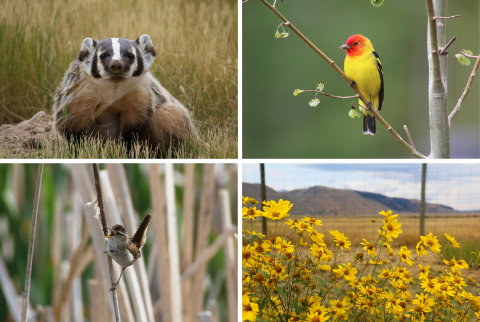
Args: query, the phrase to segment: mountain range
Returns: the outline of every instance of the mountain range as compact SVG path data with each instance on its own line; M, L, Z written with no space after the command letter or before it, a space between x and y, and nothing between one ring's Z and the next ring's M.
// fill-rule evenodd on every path
M271 200L278 201L279 199L288 200L294 204L289 214L299 215L352 216L368 216L376 214L382 210L386 211L391 210L395 213L418 215L420 211L420 201L415 199L411 199L388 197L382 194L350 190L337 189L320 186L316 186L304 189L297 189L290 191L276 191L266 185L266 190L267 200ZM439 204L427 203L425 213L429 215L462 214L451 207ZM242 195L254 198L259 201L261 200L260 184L243 183L243 188ZM263 206L257 205L257 209L262 209Z

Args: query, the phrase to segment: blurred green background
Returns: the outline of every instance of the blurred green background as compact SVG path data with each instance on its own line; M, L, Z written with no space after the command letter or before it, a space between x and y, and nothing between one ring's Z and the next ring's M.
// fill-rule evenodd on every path
M251 1L242 5L243 15L242 39L243 43L243 95L243 158L413 158L410 154L396 141L377 120L377 136L362 135L362 118L351 119L348 114L352 100L340 100L319 95L321 103L316 107L309 107L308 102L315 97L313 93L301 93L296 98L293 94L295 89L314 89L316 84L321 82L326 84L324 93L342 96L350 96L355 94L334 69L330 66L286 26L291 35L284 39L275 39L274 34L281 20L259 1ZM276 8L310 40L342 69L347 52L338 48L350 36L359 32L370 39L383 64L385 88L385 99L381 114L392 127L408 142L403 126L407 125L416 147L424 156L430 153L428 106L427 18L425 1L386 0L379 9L372 6L370 0L333 1L329 0L301 1L278 1ZM458 37L449 49L448 96L448 108L452 110L463 91L473 67L474 61L467 67L460 65L454 55L462 49L471 49L477 56L479 48L479 1L448 1L448 15L462 14L460 18L447 20L447 38ZM451 158L479 158L479 79L474 79L470 92L452 123L451 138Z

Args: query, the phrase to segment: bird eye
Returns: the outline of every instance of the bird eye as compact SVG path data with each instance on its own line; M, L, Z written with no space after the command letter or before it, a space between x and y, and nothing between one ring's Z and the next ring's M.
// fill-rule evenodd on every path
M358 44L358 42L355 42L354 45L357 46Z
M100 59L103 60L107 59L108 58L108 54L106 53L104 53L100 55Z
M127 53L126 56L128 59L133 60L134 59L134 55L130 53Z

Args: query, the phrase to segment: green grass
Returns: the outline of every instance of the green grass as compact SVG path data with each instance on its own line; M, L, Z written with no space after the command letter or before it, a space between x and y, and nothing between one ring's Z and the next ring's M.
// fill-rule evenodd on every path
M454 248L450 245L446 248L444 254L444 258L449 259L455 258L456 259L463 259L469 263L475 263L477 258L480 253L480 245L477 243L470 242L460 242L460 248Z
M42 0L34 2L20 2L8 0L0 3L0 124L13 124L30 118L39 111L50 113L54 93L70 63L77 56L84 38L90 37L97 40L109 37L136 39L144 33L149 34L157 50L157 58L150 70L166 89L186 106L196 123L201 140L213 146L224 145L210 152L212 158L236 158L238 149L237 30L237 3L233 1L212 0L208 1L162 1L146 0L142 1L114 0L81 2L72 0ZM51 154L52 158L58 157L69 158L73 154ZM79 150L92 148L78 146ZM85 155L90 155L91 151L85 151ZM41 157L47 156L41 152Z

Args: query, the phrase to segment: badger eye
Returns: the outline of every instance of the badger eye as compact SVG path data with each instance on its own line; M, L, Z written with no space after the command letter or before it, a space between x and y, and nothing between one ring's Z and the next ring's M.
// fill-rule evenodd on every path
M134 59L134 55L130 53L127 53L126 56L128 59L133 60Z
M100 59L103 60L107 59L108 58L108 54L106 53L104 53L100 55Z
M358 42L355 42L354 45L357 46L358 44Z

